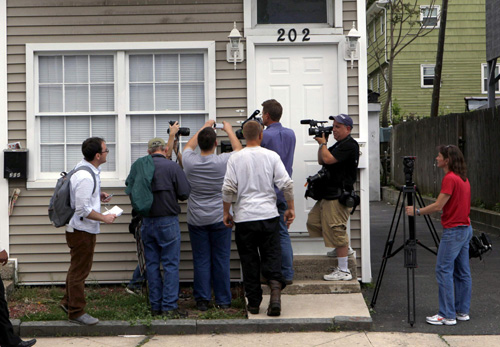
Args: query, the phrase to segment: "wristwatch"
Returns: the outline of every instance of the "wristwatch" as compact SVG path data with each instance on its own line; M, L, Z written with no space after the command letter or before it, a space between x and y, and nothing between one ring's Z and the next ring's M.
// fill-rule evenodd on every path
M324 143L321 143L319 146L320 149L322 146L326 146L328 144Z
M422 215L420 214L420 210L418 207L416 210L417 217L418 216Z

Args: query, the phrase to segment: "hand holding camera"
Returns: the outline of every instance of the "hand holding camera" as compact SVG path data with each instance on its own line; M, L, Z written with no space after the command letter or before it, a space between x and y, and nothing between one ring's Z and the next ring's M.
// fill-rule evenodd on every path
M169 128L167 131L168 134L172 133L171 134L176 136L189 136L190 134L190 128L184 127L179 127L178 121L174 121L172 120L170 121L169 122Z

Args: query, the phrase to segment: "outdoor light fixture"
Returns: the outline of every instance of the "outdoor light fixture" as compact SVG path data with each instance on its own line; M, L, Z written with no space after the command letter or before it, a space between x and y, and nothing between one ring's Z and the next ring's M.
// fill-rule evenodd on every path
M241 41L242 36L236 27L236 22L234 22L234 27L230 33L228 37L229 41L226 48L227 58L227 62L234 63L234 68L236 71L236 62L243 62L244 59L243 44Z
M346 37L345 50L345 57L344 55L345 60L350 60L351 62L351 69L353 69L353 61L355 60L359 60L359 43L358 41L361 36L355 27L355 22L353 22L353 26Z

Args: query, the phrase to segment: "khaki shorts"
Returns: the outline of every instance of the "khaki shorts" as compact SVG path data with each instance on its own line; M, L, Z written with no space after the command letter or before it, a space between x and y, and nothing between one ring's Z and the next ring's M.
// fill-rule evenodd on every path
M340 204L338 200L318 200L308 215L307 227L310 237L323 237L325 246L331 248L335 248L344 247L349 245L349 241L347 233L347 224L349 217L348 207Z

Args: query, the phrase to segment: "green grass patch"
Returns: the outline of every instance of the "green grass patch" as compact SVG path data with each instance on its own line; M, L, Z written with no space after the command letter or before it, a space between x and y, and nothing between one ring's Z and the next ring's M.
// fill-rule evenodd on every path
M153 319L162 319L162 317L152 317L146 293L139 295L132 295L125 292L124 285L99 285L94 283L86 286L85 290L87 303L86 310L89 314L101 320L116 320L127 321L134 325L139 324L150 325ZM10 318L19 319L23 322L32 321L42 321L67 320L67 314L60 308L59 304L64 295L64 287L54 286L50 287L34 286L19 286L9 297ZM203 312L196 310L196 304L190 287L182 287L185 298L180 298L178 302L180 309L188 311L189 315L188 319L240 319L245 318L245 302L243 297L239 296L242 290L233 288L233 299L231 308L222 310L212 305L208 311Z

